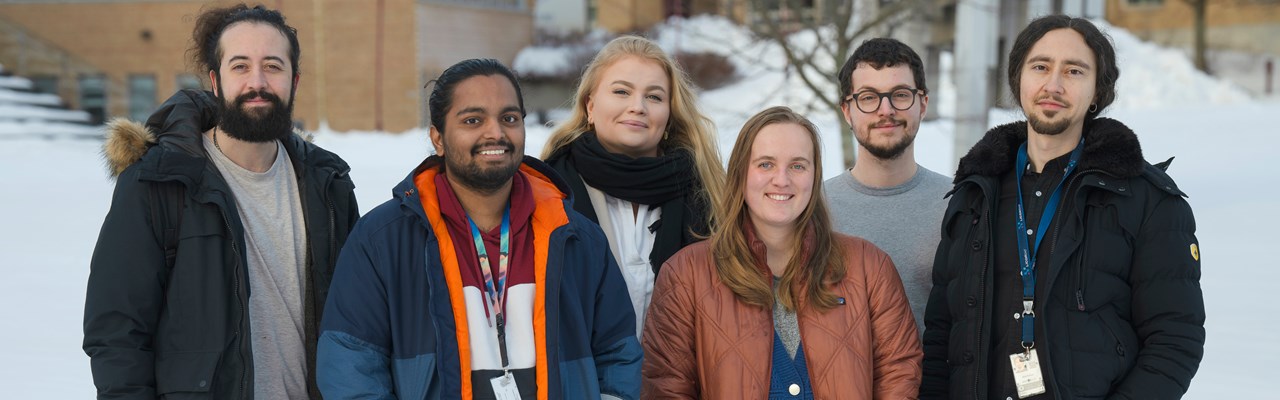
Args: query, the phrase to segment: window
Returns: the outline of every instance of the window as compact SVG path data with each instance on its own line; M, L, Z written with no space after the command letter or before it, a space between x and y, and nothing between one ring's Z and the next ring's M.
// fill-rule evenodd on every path
M37 93L57 94L58 84L58 79L56 76L46 75L32 77L31 79L33 83L33 91Z
M202 89L202 81L196 75L190 74L180 74L176 76L176 86L178 90L187 89Z
M102 124L105 120L107 115L106 110L107 101L106 96L107 82L104 75L83 75L79 77L79 105L80 109L90 114L90 122L93 124Z
M129 114L129 118L135 121L145 121L156 108L156 81L154 75L146 74L133 74L128 77Z

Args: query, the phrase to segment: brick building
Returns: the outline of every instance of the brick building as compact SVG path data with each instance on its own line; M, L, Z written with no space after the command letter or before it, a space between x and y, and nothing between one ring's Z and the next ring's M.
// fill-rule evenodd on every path
M295 119L308 129L317 128L323 119L334 130L373 130L400 131L427 125L424 85L449 65L466 58L491 57L510 64L519 50L530 43L533 35L532 0L266 0L263 5L283 12L289 24L297 28L302 49L301 78L294 108ZM32 78L38 90L59 94L71 108L87 110L98 121L121 115L141 120L174 91L186 87L208 87L207 73L195 71L185 57L196 14L207 5L229 5L231 1L150 0L90 0L18 1L0 3L0 62L7 72Z

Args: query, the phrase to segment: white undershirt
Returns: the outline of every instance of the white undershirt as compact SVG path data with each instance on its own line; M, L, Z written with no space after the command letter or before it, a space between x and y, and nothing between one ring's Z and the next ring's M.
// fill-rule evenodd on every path
M626 282L636 318L636 337L640 339L646 311L651 299L655 276L649 258L655 243L656 233L648 228L653 225L661 218L661 208L642 204L637 204L610 196L586 184L587 192L600 225L606 236L612 253Z

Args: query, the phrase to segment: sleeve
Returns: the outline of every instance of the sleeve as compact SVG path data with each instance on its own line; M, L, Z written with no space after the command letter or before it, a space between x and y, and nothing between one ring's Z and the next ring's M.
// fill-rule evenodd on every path
M1132 292L1132 323L1141 345L1135 366L1119 384L1110 397L1120 399L1157 398L1179 398L1186 392L1203 356L1205 337L1204 323L1206 316L1200 282L1200 258L1193 214L1187 202L1180 197L1169 196L1156 205L1136 238L1130 273L1130 285Z
M90 358L92 375L100 399L156 399L155 360L153 344L163 300L163 286L168 274L164 253L151 225L149 209L149 186L137 181L138 172L136 168L125 172L118 180L109 210L104 221L91 259L84 313L84 336L83 349Z
M914 318L899 275L888 255L880 251L866 253L873 256L867 258L867 279L868 295L871 300L870 309L874 348L874 397L878 399L913 399L917 397L921 378L921 364L922 352Z
M362 231L363 224L357 223L339 256L323 316L317 352L317 383L324 397L332 399L394 399L391 366L389 309L387 305L387 293L382 277L375 268L380 261Z
M699 399L697 368L695 361L694 303L692 289L686 282L682 272L688 270L677 264L684 262L679 253L661 267L657 278L642 334L645 356L642 371L642 398L680 399Z
M949 340L952 324L946 291L950 283L947 275L950 247L954 239L947 230L947 223L953 213L949 208L943 219L941 238L934 259L932 275L932 288L926 305L924 319L925 331L922 336L923 355L921 384L919 394L919 399L947 399L950 387L950 369L947 359L949 352Z
M599 251L604 267L600 282L595 295L594 319L592 337L592 351L602 398L639 399L640 389L640 369L643 356L639 341L635 336L635 316L620 269L609 251L601 232L599 245L593 248L604 250Z

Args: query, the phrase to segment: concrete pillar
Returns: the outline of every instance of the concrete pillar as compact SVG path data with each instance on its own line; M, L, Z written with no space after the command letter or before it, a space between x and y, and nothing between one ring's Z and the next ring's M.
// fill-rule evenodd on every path
M999 8L997 0L961 0L957 4L954 81L957 89L956 124L954 147L954 161L958 162L981 137L986 132L988 111L990 107L990 81L995 63L997 15Z

